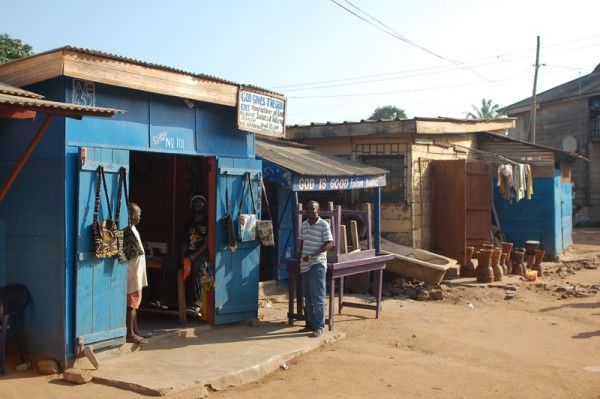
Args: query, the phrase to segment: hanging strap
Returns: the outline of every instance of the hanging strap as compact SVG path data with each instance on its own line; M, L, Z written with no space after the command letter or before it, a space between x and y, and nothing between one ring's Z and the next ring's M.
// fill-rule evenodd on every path
M230 214L230 202L228 192L228 177L227 172L225 172L226 182L226 213Z
M112 220L112 208L110 203L110 199L108 193L103 166L98 166L98 180L96 188L96 199L94 215L94 222L98 222L98 216L100 205L100 185L103 184L109 212L109 220Z
M250 173L246 171L245 178L242 184L242 191L240 200L239 213L241 214L242 212L244 200L244 195L245 191L246 183L248 184L252 202L254 212L256 215L256 204L255 204L253 191L252 184L250 177Z
M117 226L119 222L120 215L122 191L125 197L126 208L128 217L127 219L129 224L129 206L128 191L126 175L126 167L121 167L119 171L119 190L117 203L116 218Z
M112 215L112 208L110 205L110 198L108 195L108 187L106 184L106 177L104 177L104 169L101 165L100 168L100 172L102 175L102 183L104 186L104 194L106 197L106 202L108 205L108 218L109 220L113 220Z
M266 191L263 179L261 178L261 186L264 198L265 198L265 202L267 206L267 211L269 219L270 220L272 220L271 211L270 213L270 208L267 195L267 191Z
M103 168L104 167L100 166L98 167L97 176L96 193L95 200L95 204L93 220L93 221L95 225L98 220L98 216L100 205L100 199L101 179L101 175L103 172Z
M121 203L122 195L122 191L124 182L124 178L123 174L124 168L120 168L119 173L118 188L117 203L115 213L115 220L118 228L120 217ZM126 204L128 205L127 197L127 193L126 196Z

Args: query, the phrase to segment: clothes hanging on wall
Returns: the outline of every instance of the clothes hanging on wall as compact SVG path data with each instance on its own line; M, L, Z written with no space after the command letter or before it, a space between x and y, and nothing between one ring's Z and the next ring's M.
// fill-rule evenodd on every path
M517 202L524 198L530 200L533 193L533 178L531 168L529 164L502 164L498 166L497 177L497 185L503 198L510 204L513 199Z

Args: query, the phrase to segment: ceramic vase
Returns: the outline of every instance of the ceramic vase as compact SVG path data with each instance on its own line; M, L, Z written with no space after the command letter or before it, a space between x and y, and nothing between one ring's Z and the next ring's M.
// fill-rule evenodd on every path
M501 253L500 258L500 266L502 269L503 275L508 275L508 268L506 264L507 254L505 253Z
M519 275L524 276L526 271L525 265L523 263L523 257L524 259L525 252L519 251L514 251L513 253L513 257L512 274L515 275Z
M485 283L490 283L494 281L494 273L491 266L492 249L481 249L479 253L478 260L477 272L476 277L478 282Z
M460 266L460 276L463 277L474 277L475 275L475 268L472 260L472 256L474 251L474 247L472 246L466 246L465 249L466 256L465 257L465 264Z
M512 256L511 252L513 247L513 243L509 242L502 242L502 251L507 255L505 263L506 267L506 271L505 275L507 274L511 274L512 270Z
M537 275L538 277L542 277L543 269L542 263L545 252L544 250L536 250L535 253L535 262L532 266L531 269L537 271Z

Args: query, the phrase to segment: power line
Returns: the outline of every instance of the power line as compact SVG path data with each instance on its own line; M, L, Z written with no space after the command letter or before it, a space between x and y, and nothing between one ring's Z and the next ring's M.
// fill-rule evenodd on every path
M462 68L454 68L447 66L441 67L432 67L370 75L366 75L354 77L305 83L275 86L270 87L271 90L285 90L285 92L317 89L369 83L385 80L399 79L427 75L431 74L451 72ZM479 59L468 62L476 67L481 67L519 61L519 60L528 59L529 55L516 58L505 58L513 55L531 53L531 49L507 53L496 56ZM592 47L598 47L600 44L592 44L592 45L567 49L565 50L545 52L545 55L552 55L564 53ZM578 42L594 38L600 37L600 35L570 41L552 45L546 47L556 47L571 43ZM387 79L369 80L361 82L353 82L351 81L383 77L391 76ZM348 82L343 84L326 86L310 87L306 86L310 86L326 84ZM583 71L588 68L569 67L572 69ZM411 72L422 72L406 76L393 76L398 75L413 73ZM502 59L502 62L486 62L493 60ZM497 80L488 80L491 82L497 82ZM424 71L432 71L430 72L423 72ZM567 69L568 67L562 67Z
M406 38L388 26L359 8L348 0L344 0L357 10L386 28L385 30L362 17L339 3L335 0L330 0L334 3L348 12L365 22L382 31L387 34L408 44L424 51L436 57L453 64L460 65L465 69L485 80L490 80L459 61L449 59L434 52L422 46L417 44Z

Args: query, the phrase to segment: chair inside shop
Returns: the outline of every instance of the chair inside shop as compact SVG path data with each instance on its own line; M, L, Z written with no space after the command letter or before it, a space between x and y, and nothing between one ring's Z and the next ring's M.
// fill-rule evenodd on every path
M23 323L23 317L24 311L30 302L31 298L29 290L22 284L10 284L0 288L0 376L5 375L5 361L6 343L8 338L15 338L21 358L21 363L25 363L24 354L19 339L19 335L21 331Z

